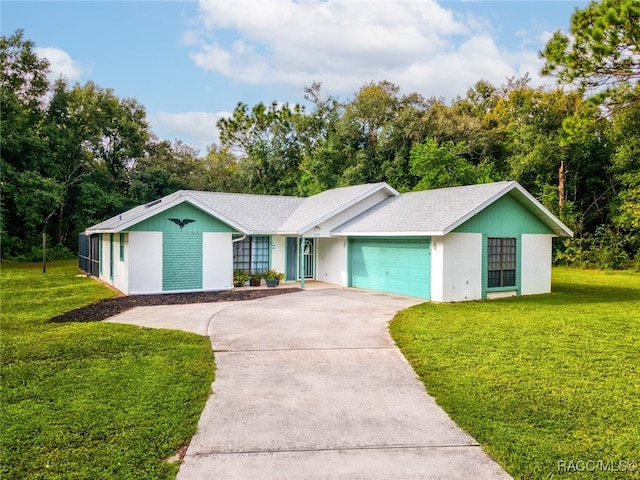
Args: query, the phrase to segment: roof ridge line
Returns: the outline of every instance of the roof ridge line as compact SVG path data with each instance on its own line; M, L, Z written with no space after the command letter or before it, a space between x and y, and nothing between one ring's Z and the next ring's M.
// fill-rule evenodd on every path
M311 197L302 197L291 195L262 194L255 193L235 192L221 192L217 191L195 190L181 190L175 193L181 192L192 193L204 194L229 195L241 196L254 197L270 197L274 198L297 199L305 199Z

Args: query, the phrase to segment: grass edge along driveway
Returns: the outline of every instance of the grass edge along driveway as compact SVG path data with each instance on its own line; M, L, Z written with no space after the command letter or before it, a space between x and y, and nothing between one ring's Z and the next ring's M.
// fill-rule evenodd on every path
M454 304L422 304L399 313L390 324L391 335L430 393L452 418L469 433L514 477L524 479L640 478L640 303L640 275L636 273L591 271L555 268L553 272L553 294Z
M4 479L51 479L100 478L105 479L174 478L178 469L177 462L166 462L195 432L198 420L209 393L214 371L213 356L209 338L181 332L146 329L100 322L55 324L48 322L48 318L114 295L107 288L91 279L76 276L78 272L75 261L50 263L44 276L38 264L3 264L1 274L1 313L2 377L0 391L2 433L0 437L0 477Z

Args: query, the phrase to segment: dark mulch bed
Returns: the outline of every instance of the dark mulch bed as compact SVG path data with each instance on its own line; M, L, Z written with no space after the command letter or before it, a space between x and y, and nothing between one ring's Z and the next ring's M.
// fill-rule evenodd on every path
M237 289L225 291L151 295L137 295L117 297L103 300L91 305L71 311L51 319L52 323L100 321L138 306L174 305L196 303L204 303L228 301L240 301L251 300L271 296L302 291L298 288L268 288L270 289L243 290Z

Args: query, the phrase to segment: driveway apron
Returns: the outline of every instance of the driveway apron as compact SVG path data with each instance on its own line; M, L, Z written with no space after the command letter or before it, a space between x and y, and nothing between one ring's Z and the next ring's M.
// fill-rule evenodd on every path
M423 386L388 334L388 322L396 312L420 302L415 299L373 292L336 288L300 292L233 304L217 309L207 320L217 366L213 389L178 474L178 480L231 479L491 479L511 478L485 454L476 442L453 422L425 391Z

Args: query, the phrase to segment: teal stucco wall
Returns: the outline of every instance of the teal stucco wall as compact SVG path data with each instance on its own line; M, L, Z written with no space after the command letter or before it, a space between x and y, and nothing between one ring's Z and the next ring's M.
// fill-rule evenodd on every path
M203 289L203 232L234 232L233 228L188 203L182 203L160 213L129 228L128 231L162 232L162 291L193 290ZM196 220L181 227L170 219L171 218L182 220L187 219ZM221 255L232 255L232 250L228 252L217 252Z

